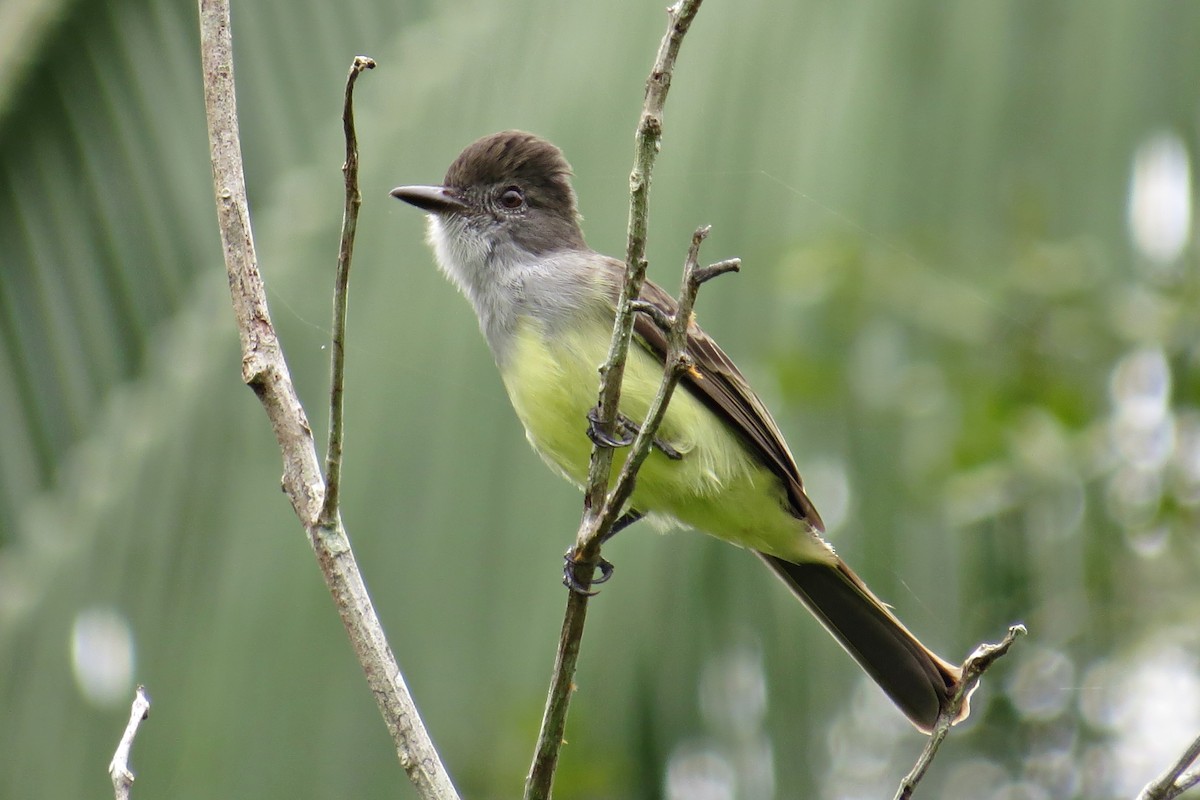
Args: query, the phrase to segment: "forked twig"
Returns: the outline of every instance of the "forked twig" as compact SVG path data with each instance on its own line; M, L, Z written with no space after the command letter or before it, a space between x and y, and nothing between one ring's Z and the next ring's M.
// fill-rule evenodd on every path
M668 9L669 23L647 82L645 99L635 138L635 161L630 180L631 196L625 280L619 296L611 345L601 372L597 419L600 425L611 431L617 419L621 386L634 323L634 305L639 297L647 266L645 256L650 180L661 137L663 110L681 43L700 7L701 0L679 0ZM525 800L549 799L560 752L589 598L582 590L569 592L544 714L525 788ZM606 503L614 453L610 447L593 447L584 502L584 512L572 551L577 585L585 591L591 585L593 570L599 561L599 544L617 516Z
M907 800L912 797L917 785L924 776L961 711L963 706L977 686L984 672L1000 658L1006 654L1019 636L1026 634L1026 627L1019 623L1011 626L1003 639L997 644L984 643L978 646L962 665L962 677L950 702L941 711L925 747L911 770L902 781L895 795L895 800Z
M329 501L311 429L299 400L270 317L251 232L237 120L228 0L200 0L201 47L205 99L217 209L232 302L242 347L242 377L259 398L275 432L284 463L283 486L303 526L396 749L399 760L422 798L429 800L457 800L458 795L416 709L368 595L337 508L336 495ZM336 478L340 468L342 349L343 342L335 341L331 417L331 439L331 474ZM335 310L335 330L344 331L345 292L352 242L343 241ZM349 209L357 204L356 159L348 159L346 174ZM354 79L368 64L356 58L348 83L346 101L348 111ZM348 153L353 152L353 116L347 112ZM353 239L353 211L343 225Z

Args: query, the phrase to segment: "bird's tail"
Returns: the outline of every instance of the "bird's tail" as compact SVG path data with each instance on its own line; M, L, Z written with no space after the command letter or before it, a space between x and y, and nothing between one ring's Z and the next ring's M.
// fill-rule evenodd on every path
M941 711L948 703L961 676L961 670L940 658L919 642L841 559L833 564L812 563L796 564L762 553L757 554L787 585L865 671L883 690L916 727L927 733L932 730ZM954 723L959 722L969 714L969 704L965 702Z

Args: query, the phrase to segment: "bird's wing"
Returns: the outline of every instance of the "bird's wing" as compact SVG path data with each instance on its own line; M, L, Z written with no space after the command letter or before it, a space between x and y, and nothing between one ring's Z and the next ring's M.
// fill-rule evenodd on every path
M787 490L794 514L818 531L823 531L823 524L818 513L806 494L795 462L775 421L736 366L715 341L693 322L688 328L687 349L694 362L694 369L684 373L681 383L734 429L762 462L780 478ZM634 334L644 347L661 361L665 361L668 350L666 334L647 314L635 314ZM648 279L643 285L641 299L655 306L667 315L673 315L677 309L676 299Z

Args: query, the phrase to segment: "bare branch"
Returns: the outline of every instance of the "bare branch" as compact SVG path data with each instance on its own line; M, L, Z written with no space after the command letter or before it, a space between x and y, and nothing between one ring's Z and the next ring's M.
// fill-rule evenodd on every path
M701 284L721 274L740 269L740 259L731 259L702 269L698 264L700 246L710 232L710 226L703 226L694 232L683 270L683 279L676 313L670 321L668 332L669 347L664 363L664 375L652 404L618 476L616 483L606 499L604 514L604 529L608 529L621 512L633 491L637 472L651 451L656 433L664 418L671 398L680 380L693 363L687 352L687 334L691 323L695 301Z
M226 0L201 0L200 7L205 97L218 217L234 310L242 348L242 377L262 402L284 455L283 487L299 517L306 522L313 518L325 491L315 452L304 445L312 439L310 427L288 374L267 307L252 238L242 164L232 71L232 46Z
M136 688L135 697L131 705L130 717L110 764L108 770L113 783L116 800L129 800L132 784L135 778L129 767L129 758L132 745L142 721L148 718L150 702L143 685Z
M325 504L326 491L311 430L292 383L268 310L252 239L237 122L228 0L199 0L205 100L217 207L232 300L243 351L243 378L260 399L275 432L284 462L283 485L307 533L324 577L396 747L398 758L422 799L455 800L459 798L419 716L368 595L335 504ZM349 158L346 171L348 207L358 204L354 160ZM338 277L343 319L334 328L344 330L344 274ZM338 268L348 272L352 244L343 241L344 263ZM347 110L353 82L361 68L357 58L347 86ZM353 116L347 113L348 152L353 151ZM335 445L331 444L331 458L340 463L340 421ZM353 215L348 213L343 229L353 236ZM340 398L333 399L339 407L331 411L331 418L340 418ZM342 343L334 341L335 362Z
M741 260L736 258L721 261L704 268L697 268L694 272L694 279L698 286L714 278L727 273L740 271Z
M349 275L359 211L362 201L358 183L358 160L357 139L353 114L353 89L359 75L365 70L376 67L374 60L363 56L356 56L352 65L346 83L343 111L343 122L346 147L346 157L342 168L345 182L345 202L333 298L333 326L331 350L330 418L325 468L326 492L320 519L323 524L329 525L339 512L343 437L345 338Z
M610 430L617 420L622 380L634 322L634 305L639 297L647 266L645 253L648 224L648 201L654 164L660 147L664 108L680 46L701 5L701 0L680 0L668 8L668 26L647 81L644 103L635 137L635 160L630 179L631 196L626 257L626 275L618 301L613 334L606 362L601 368L601 383L598 402L599 423ZM614 454L611 448L595 447L592 454L585 497L584 519L576 538L575 557L584 567L580 572L589 572L598 557L598 542L604 533L599 527L603 517L601 512L609 481Z
M643 108L635 137L635 160L630 182L631 196L625 279L618 301L613 333L606 362L602 367L597 414L600 425L611 431L617 420L621 386L634 323L634 305L639 297L646 270L645 252L650 180L662 133L663 110L680 45L701 5L701 0L679 0L668 9L668 26L647 82ZM545 709L531 768L525 786L525 800L549 799L561 747L589 598L585 593L570 590ZM605 510L614 453L610 447L594 446L592 453L581 522L572 553L576 564L575 579L584 591L591 585L593 569L598 562L600 541L616 517Z
M1197 737L1184 752L1174 765L1153 781L1146 785L1138 796L1138 800L1172 800L1192 788L1200 784L1200 766L1188 770L1200 757L1200 737Z
M911 770L902 781L895 796L895 800L907 800L912 797L916 787L927 771L965 703L976 688L984 672L1009 651L1017 637L1027 633L1025 626L1019 623L1010 627L1004 638L997 644L984 643L978 646L962 665L962 677L951 700L941 711L928 742Z

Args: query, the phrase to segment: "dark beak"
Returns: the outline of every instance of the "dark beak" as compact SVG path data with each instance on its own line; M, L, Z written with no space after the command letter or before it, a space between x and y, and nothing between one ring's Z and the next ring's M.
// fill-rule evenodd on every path
M411 204L419 208L432 213L445 213L465 210L467 205L454 189L448 187L415 185L397 187L390 192L391 196Z

